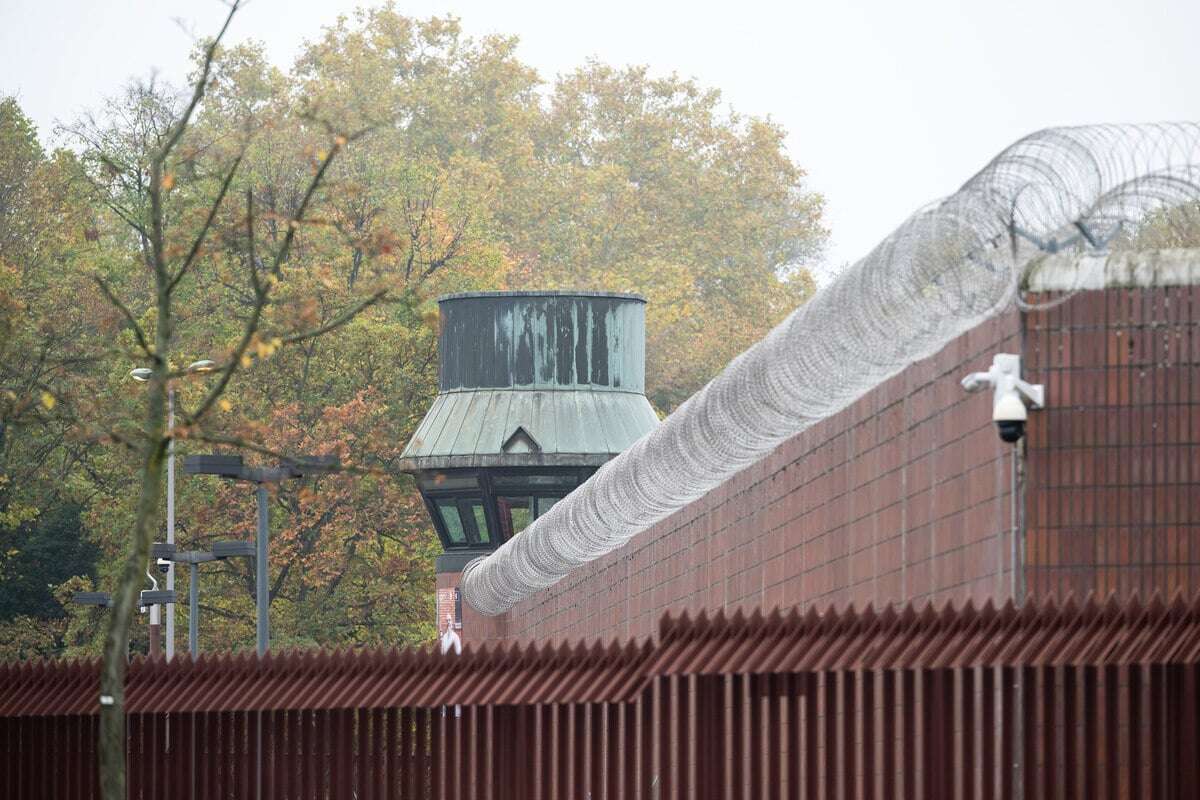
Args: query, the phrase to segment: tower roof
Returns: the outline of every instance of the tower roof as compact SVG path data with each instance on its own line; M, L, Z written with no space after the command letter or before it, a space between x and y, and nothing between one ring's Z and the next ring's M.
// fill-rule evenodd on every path
M600 466L656 426L658 419L644 394L644 299L635 295L592 292L497 292L448 295L439 300L441 315L439 394L402 454L402 467L410 470L514 466Z

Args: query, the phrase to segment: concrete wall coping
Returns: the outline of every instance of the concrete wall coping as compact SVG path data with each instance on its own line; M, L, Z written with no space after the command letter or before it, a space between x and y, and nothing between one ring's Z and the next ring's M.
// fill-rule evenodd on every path
M1178 286L1200 284L1200 248L1137 251L1124 251L1102 254L1057 253L1034 262L1026 276L1023 287L1030 292L1093 290L1124 287L1139 288Z

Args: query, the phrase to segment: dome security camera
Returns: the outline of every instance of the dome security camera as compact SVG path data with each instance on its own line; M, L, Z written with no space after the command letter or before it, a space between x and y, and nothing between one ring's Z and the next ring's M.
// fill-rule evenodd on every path
M1015 354L996 354L988 372L969 373L960 383L967 392L976 392L990 386L993 390L993 411L992 418L997 426L999 437L1007 443L1016 443L1024 434L1029 407L1042 408L1045 402L1044 386L1030 384L1021 379L1020 356Z
M171 561L165 558L156 558L156 564L158 571L162 574L168 574L170 570Z
M1015 443L1024 435L1025 425L1027 418L1027 410L1024 402L1015 390L1005 391L1002 396L998 393L993 409L993 420L996 424L1000 438L1007 443Z

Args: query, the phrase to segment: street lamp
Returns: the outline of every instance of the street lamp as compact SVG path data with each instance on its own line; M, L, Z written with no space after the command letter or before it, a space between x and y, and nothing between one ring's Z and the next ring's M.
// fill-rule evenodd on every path
M170 545L175 543L174 484L174 459L175 443L172 435L168 445L167 529L167 541ZM175 649L175 629L174 602L166 608L166 656L168 661L173 658ZM191 362L183 371L187 374L196 374L210 372L216 368L215 362L207 358ZM139 382L147 382L153 377L154 371L144 366L130 370L130 377ZM174 429L174 386L168 382L168 429ZM173 591L175 579L174 563L168 567L167 580L167 590Z
M254 542L234 541L215 542L212 551L191 551L175 552L174 546L170 546L170 554L161 556L175 563L183 563L189 565L189 624L188 629L189 653L194 660L199 654L198 642L199 620L198 602L199 594L199 564L234 557L255 558L255 546ZM168 550L166 545L155 545L157 551L164 553Z
M158 642L158 624L155 613L160 605L173 604L175 600L175 594L173 590L158 590L156 580L148 574L155 586L154 590L142 590L139 595L139 607L144 610L149 607L151 614L150 637L150 656L156 658L161 654ZM72 602L82 605L109 608L113 605L111 594L104 592L75 592L72 597Z
M111 594L104 592L76 592L72 597L72 602L82 605L95 606L106 608L111 607L112 603Z
M273 467L246 467L240 455L211 454L184 457L184 469L187 474L215 475L230 480L250 482L256 484L257 515L256 550L256 648L259 656L265 655L269 645L269 624L268 615L269 595L268 570L269 509L266 484L308 476L323 474L337 468L338 462L335 456L298 457L286 459L283 464Z

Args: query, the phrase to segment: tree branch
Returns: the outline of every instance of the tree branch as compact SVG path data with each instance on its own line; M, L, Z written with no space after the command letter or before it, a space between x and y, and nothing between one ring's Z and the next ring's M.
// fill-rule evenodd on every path
M238 437L196 432L186 437L190 441L198 441L216 445L233 447L269 457L282 462L293 461L297 458L297 453L285 453ZM383 476L387 476L391 474L382 469L363 466L352 466L340 465L327 470L327 474L341 474Z
M230 25L243 0L234 0L230 5L230 10L220 30L205 50L199 78L195 81L193 95L177 123L173 127L163 145L155 156L154 163L160 168L183 134L190 122L191 117L202 100L208 87L208 82L219 45ZM156 190L152 182L151 191Z
M336 316L325 324L315 328L281 338L281 343L288 344L315 338L330 332L352 321L356 316L369 307L382 301L389 294L390 288L381 288Z
M220 378L194 413L184 417L189 422L197 422L208 413L227 387L233 376L240 367L242 359L257 333L263 312L269 301L270 285L258 287L256 294L256 302L243 329L242 335L227 364L220 371ZM328 153L315 173L294 213L288 218L287 231L272 260L270 274L277 281L305 214L334 159L346 143L365 134L368 128L347 137L336 136ZM253 241L252 206L248 223ZM255 264L250 264L252 270L257 268Z
M98 275L93 275L93 279L98 285L109 301L119 310L133 330L139 345L148 358L154 359L155 355L147 340L146 336L140 325L125 304L115 294L104 279Z
M217 196L211 205L207 216L180 268L169 282L167 288L167 292L172 292L178 284L185 276L197 257L212 226L246 151L247 146L243 145L222 183Z

